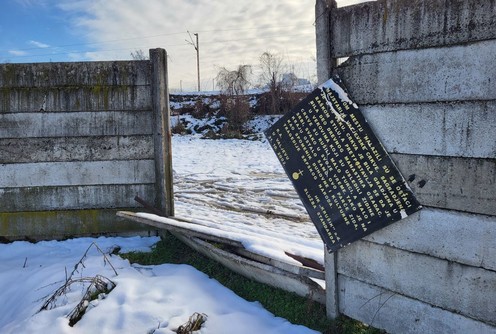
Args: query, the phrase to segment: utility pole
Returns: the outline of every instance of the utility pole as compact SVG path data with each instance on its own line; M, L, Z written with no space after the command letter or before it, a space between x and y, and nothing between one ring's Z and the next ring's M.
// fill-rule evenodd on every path
M198 91L200 91L201 90L200 85L200 72L199 55L199 37L198 33L193 34L196 36L196 42L197 60L197 66L198 84Z
M198 33L194 33L194 34L196 38L196 44L193 40L189 31L188 32L189 36L191 41L185 41L192 45L195 49L197 54L197 67L198 85L198 91L200 91L201 90L200 85L200 72L199 53L199 35Z

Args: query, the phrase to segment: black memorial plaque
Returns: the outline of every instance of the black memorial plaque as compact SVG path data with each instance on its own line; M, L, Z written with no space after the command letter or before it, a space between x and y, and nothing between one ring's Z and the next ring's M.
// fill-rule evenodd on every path
M285 170L329 251L334 251L371 233L405 217L421 209L420 205L380 142L373 133L356 104L351 101L338 78L328 81L315 90L291 111L287 113L264 133Z

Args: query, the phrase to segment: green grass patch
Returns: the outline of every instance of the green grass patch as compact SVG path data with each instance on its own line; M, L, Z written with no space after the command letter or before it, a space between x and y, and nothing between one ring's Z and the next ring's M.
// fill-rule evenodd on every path
M228 269L222 265L208 258L187 246L169 233L166 233L160 242L153 246L152 251L147 253L133 252L119 255L133 263L138 263L144 265L154 265L166 263L177 264L188 264L203 272L231 290L244 299L250 301L258 301L269 311L275 315L286 319L292 323L299 324L326 334L334 333L338 334L378 334L380 331L343 316L333 321L326 318L325 306L306 298L301 297L295 294L254 281L238 274Z

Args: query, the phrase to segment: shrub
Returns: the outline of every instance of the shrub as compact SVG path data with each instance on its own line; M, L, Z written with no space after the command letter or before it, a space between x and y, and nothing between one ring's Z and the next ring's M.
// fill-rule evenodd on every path
M181 121L180 120L171 128L171 132L174 134L182 134L186 133L186 128L185 124Z
M249 103L247 97L242 95L238 96L230 96L222 95L221 99L219 115L226 117L227 121L223 128L224 131L229 132L235 131L241 134L243 133L243 127L246 122L251 118L250 108Z

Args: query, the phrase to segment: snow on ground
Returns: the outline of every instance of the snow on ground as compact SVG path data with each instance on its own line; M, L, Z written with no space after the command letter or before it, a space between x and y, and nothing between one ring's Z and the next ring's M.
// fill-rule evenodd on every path
M196 118L189 114L183 114L179 115L175 115L171 117L171 127L177 126L180 122L184 125L187 132L191 134L205 134L210 131L214 131L215 133L219 133L224 125L228 120L224 117L214 116L214 115L201 118ZM263 138L262 132L276 122L281 116L279 115L261 115L255 117L247 122L246 121L245 128L249 133L260 134L260 138Z
M219 117L213 116L202 118L196 118L189 114L185 114L181 115L171 116L171 127L175 127L180 122L185 125L185 128L188 133L197 134L205 134L211 131L219 133L226 121L227 121L225 117Z
M36 243L18 242L0 245L0 302L0 333L82 333L139 333L172 334L196 312L207 314L207 320L199 333L205 334L258 333L302 334L315 332L304 327L291 324L287 320L275 317L258 303L245 301L217 282L190 266L166 264L155 266L130 265L128 261L114 255L107 255L110 261L105 263L103 255L92 245L84 262L84 267L80 266L73 278L91 277L97 274L105 276L116 283L116 287L103 298L91 302L84 317L71 328L66 317L81 299L83 287L75 284L72 289L57 299L55 308L37 312L50 295L61 286L93 241L105 252L118 245L123 251L148 249L159 238L81 238L59 242L53 241ZM110 264L118 271L116 276Z
M284 251L314 259L320 263L324 263L324 246L316 229L310 220L299 198L267 141L225 140L208 140L200 139L196 136L173 136L173 159L175 203L175 215L216 230L218 234L241 241L248 250L292 263L297 263L283 253Z
M83 289L77 286L57 300L55 308L37 313L47 297L59 287L93 241L105 252L117 244L125 251L148 248L157 238L131 238L82 238L59 242L53 241L34 244L19 242L0 245L0 333L172 333L195 312L204 313L209 317L199 333L207 334L238 333L316 333L304 327L293 325L284 319L274 317L259 304L245 301L217 282L187 265L136 266L112 254L110 261L117 271L118 277L93 246L76 276L80 278L101 274L118 284L104 299L91 302L88 311L74 327L69 327L67 315L80 300ZM173 160L176 215L243 242L247 250L293 262L283 251L312 258L323 264L323 244L271 148L266 141L226 140L205 140L195 136L173 136Z
M272 125L278 120L281 118L281 115L259 115L246 123L246 127L255 133L261 133L267 129Z

